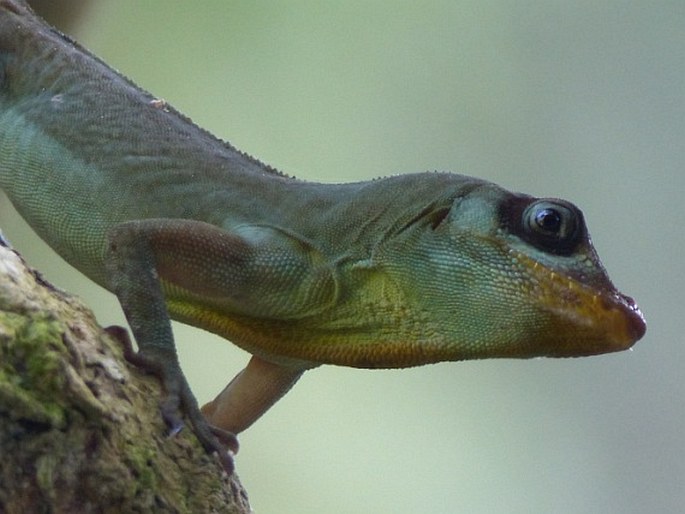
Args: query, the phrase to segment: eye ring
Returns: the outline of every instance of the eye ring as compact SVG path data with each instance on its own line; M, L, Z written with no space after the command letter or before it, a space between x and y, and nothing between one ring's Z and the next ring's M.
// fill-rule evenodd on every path
M542 199L533 202L526 207L522 214L523 231L529 241L540 248L558 254L570 254L576 247L581 237L582 218L580 212L573 205L557 200Z

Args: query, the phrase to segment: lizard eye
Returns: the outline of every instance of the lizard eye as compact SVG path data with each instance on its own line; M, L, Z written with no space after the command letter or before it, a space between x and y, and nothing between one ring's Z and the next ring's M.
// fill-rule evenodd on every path
M523 230L528 241L544 250L559 254L570 254L580 240L582 230L580 229L582 222L577 209L565 202L549 200L538 200L530 204L523 212L522 216Z

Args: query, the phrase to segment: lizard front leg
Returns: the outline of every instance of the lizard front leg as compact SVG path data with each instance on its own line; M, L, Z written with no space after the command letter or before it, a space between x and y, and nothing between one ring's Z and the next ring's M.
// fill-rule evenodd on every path
M246 429L284 395L289 391L305 370L298 368L293 368L272 363L258 357L253 356L245 369L240 372L224 389L214 400L204 405L201 410L211 423L215 426L236 434Z
M147 237L152 233L162 234L169 230L164 221L158 224L153 221L141 224L126 223L112 229L108 235L109 243L106 262L111 289L117 295L138 345L139 350L136 354L124 330L109 331L123 342L127 359L134 364L157 375L162 382L166 395L161 407L161 413L172 434L177 433L183 425L178 412L183 412L187 417L198 439L208 452L216 451L226 471L231 474L234 468L232 456L226 451L215 434L219 433L221 438L233 452L237 452L238 446L237 440L232 433L224 433L209 425L203 415L182 371L177 356L173 335L156 264L156 238Z
M187 415L205 448L215 450L218 445L211 428L202 416L178 363L170 323L169 304L173 314L188 323L208 329L207 318L218 316L229 320L233 315L253 316L257 319L293 319L317 312L334 302L338 289L334 272L321 252L310 242L276 226L244 225L232 232L204 222L180 219L147 219L126 222L112 228L108 233L109 245L106 258L111 288L119 298L139 347L139 352L130 360L160 376L167 394L161 413L173 431L181 425L178 416L179 408ZM218 426L236 433L245 429L290 389L302 373L313 365L280 364L255 356L245 368L204 411Z

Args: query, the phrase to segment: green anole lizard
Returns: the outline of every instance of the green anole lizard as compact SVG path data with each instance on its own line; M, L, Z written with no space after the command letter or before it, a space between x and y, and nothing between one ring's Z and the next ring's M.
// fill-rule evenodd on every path
M372 368L395 368L466 359L585 356L630 348L645 332L644 319L636 304L612 285L592 245L580 210L569 202L513 193L486 181L449 173L419 173L348 184L322 184L291 179L200 129L166 103L141 90L72 41L37 19L21 0L0 0L0 187L36 232L74 267L118 296L138 346L138 354L128 347L128 358L159 376L167 393L161 411L173 431L181 427L180 414L185 414L205 448L219 452L229 472L233 462L219 440L236 450L235 435L252 424L295 383L304 371L325 364ZM170 318L219 334L253 354L248 366L201 412L177 361Z

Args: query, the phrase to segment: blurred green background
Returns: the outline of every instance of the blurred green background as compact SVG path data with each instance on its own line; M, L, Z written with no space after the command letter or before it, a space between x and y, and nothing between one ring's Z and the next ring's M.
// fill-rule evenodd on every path
M630 352L583 359L448 363L402 371L367 371L328 367L312 371L261 420L242 435L237 467L257 513L681 513L685 502L685 387L683 235L685 176L685 2L675 1L349 1L246 1L92 0L70 33L105 61L234 145L302 179L344 181L430 169L446 169L487 178L513 190L571 199L584 210L596 247L618 288L637 299L648 320L648 335ZM31 234L1 196L0 225L14 245L56 284L85 298L104 325L124 322L116 301L63 263ZM201 402L212 398L247 361L248 356L219 338L177 324L181 361Z

